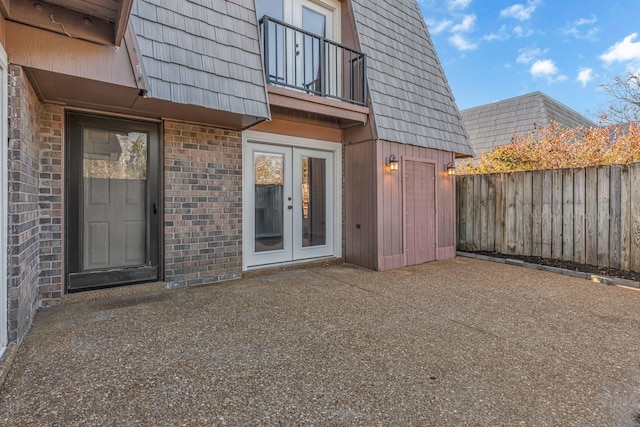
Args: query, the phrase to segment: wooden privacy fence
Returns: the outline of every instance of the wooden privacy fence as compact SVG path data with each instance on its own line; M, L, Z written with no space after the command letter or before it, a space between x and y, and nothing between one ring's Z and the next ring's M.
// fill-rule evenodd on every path
M584 168L480 175L456 176L457 232L457 249L464 251L489 251L512 255L535 256L640 272L640 162L629 165L617 165Z

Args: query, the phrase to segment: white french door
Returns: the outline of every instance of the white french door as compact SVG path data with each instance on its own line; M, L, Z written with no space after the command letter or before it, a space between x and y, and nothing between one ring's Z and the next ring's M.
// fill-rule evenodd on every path
M244 152L244 248L244 264L247 268L331 256L339 256L339 250L336 246L337 212L336 198L340 196L336 191L336 151L252 142L246 142Z

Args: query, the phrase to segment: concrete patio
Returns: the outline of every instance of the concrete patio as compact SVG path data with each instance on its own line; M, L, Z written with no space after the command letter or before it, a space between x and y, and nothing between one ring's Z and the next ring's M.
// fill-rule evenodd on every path
M640 291L543 272L463 258L380 273L349 266L329 266L286 271L213 285L171 290L153 284L67 295L59 306L40 310L17 356L0 395L0 424L5 425L109 425L122 426L153 425L520 425L635 426L640 406Z

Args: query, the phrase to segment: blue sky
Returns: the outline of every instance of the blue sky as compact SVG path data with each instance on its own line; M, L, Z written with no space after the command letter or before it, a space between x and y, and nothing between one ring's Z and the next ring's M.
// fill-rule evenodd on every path
M609 100L600 85L628 72L640 72L640 0L617 1L587 0L578 1L526 0L418 0L434 44L459 108L464 109L536 91L542 92L596 121Z

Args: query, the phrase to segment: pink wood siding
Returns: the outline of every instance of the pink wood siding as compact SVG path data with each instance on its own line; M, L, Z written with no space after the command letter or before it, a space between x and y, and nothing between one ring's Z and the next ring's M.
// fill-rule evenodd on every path
M385 165L385 158L391 154L395 154L398 159L409 158L427 159L435 162L436 190L436 202L438 209L436 221L437 232L436 253L436 259L447 259L455 256L455 185L454 178L447 175L445 171L446 164L454 161L453 153L378 140L377 145L377 158L375 162L378 172L377 180L378 184L377 193L377 211L380 217L377 230L378 234L377 269L384 270L405 266L405 260L403 236L403 220L403 166L401 161L399 171L391 172Z
M436 229L435 225L437 212L436 205L435 164L427 161L404 160L404 200L406 224L405 233L406 243L405 247L406 265L412 265L436 260Z
M370 268L376 268L377 247L376 242L377 229L376 224L377 219L375 202L377 165L376 156L376 141L358 143L345 146L345 192L345 208L346 212L345 229L345 260L350 263Z

